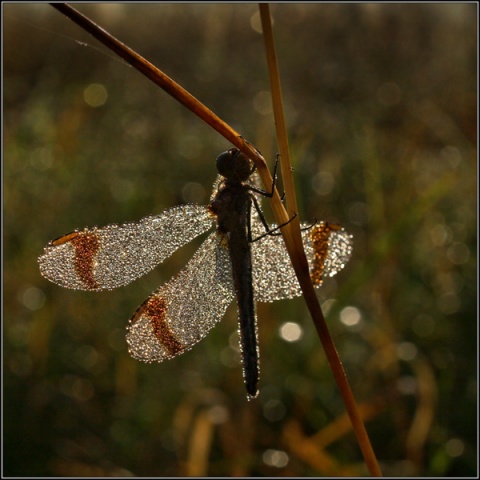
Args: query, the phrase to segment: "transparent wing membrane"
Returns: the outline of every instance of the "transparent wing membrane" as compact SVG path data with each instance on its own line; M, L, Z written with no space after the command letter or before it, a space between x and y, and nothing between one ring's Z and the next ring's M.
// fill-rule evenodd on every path
M282 237L266 235L263 239L251 244L253 269L253 279L256 301L267 302L300 296L302 293ZM310 273L315 286L320 286L325 277L334 275L343 268L351 255L352 243L352 237L340 227L324 223L319 223L311 228L302 231L302 237L308 262L310 267ZM251 222L255 222L254 234L261 234L264 229L254 214ZM301 229L305 229L309 225L303 224ZM270 226L273 230L276 225Z
M176 250L210 228L214 222L206 207L197 205L183 205L168 210L159 215L146 217L138 222L119 225L114 224L101 228L86 229L66 235L50 243L39 260L40 271L47 279L64 287L83 290L97 290L111 289L127 284L145 274L171 255Z
M202 245L183 270L171 280L163 285L142 304L130 321L127 337L130 354L136 359L147 362L159 362L173 357L188 350L204 337L223 316L227 307L234 298L230 261L228 251L217 234L213 232Z

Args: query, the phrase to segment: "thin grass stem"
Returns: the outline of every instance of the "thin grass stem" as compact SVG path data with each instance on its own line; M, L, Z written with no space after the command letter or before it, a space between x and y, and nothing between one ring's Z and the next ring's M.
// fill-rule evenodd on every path
M382 476L377 460L352 391L324 317L309 274L308 265L303 247L298 217L285 228L289 235L284 234L285 242L293 264L309 310L327 357L328 361L346 408L356 436L367 466L372 476ZM269 4L259 4L260 13L270 78L274 116L280 153L280 158L288 208L290 212L297 212L297 206L288 143L280 80L272 30Z

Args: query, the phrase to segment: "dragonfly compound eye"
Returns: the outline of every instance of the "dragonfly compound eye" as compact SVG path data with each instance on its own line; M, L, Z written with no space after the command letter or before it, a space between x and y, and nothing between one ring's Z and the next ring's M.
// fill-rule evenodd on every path
M216 164L217 169L220 175L230 180L242 182L246 181L254 171L254 167L250 159L236 148L232 148L225 152L224 152L217 157Z

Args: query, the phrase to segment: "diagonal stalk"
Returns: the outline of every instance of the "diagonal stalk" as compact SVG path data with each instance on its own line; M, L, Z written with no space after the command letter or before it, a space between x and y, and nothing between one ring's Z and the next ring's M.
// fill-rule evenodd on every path
M181 86L155 66L82 14L68 4L60 3L52 3L51 6L61 12L86 31L139 71L200 118L254 161L264 184L269 186L273 184L273 180L263 157L257 149L224 121ZM274 195L271 200L273 209L279 225L288 222L288 217L286 211L280 199L277 189L275 188Z

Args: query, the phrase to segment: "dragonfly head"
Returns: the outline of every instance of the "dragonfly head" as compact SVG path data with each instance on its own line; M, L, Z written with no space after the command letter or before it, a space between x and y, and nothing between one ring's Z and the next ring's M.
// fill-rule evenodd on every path
M246 182L255 169L255 166L251 160L237 148L232 148L227 151L219 155L216 160L216 166L219 173L221 175L227 179L233 181L242 182Z

